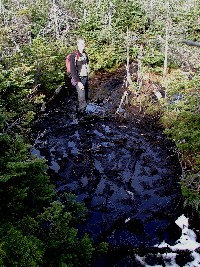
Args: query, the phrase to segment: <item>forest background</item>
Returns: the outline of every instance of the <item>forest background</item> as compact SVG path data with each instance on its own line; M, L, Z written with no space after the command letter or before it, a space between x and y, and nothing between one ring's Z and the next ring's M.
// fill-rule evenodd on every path
M199 214L200 166L200 100L200 49L197 42L200 42L200 4L198 0L86 0L82 1L72 0L18 0L0 1L0 128L0 203L0 266L85 266L89 265L92 255L106 251L106 244L102 243L95 247L88 235L78 238L74 225L83 220L86 215L86 210L83 205L76 203L75 196L67 194L56 196L46 171L47 167L45 160L32 157L30 153L29 137L31 130L31 123L40 110L42 103L52 95L58 87L64 85L65 67L65 56L75 49L77 35L82 37L86 40L91 66L91 77L100 71L112 72L126 63L128 75L128 64L135 61L138 66L137 79L133 80L129 79L129 84L127 89L135 93L135 97L130 101L133 106L142 106L143 112L152 116L159 113L160 123L164 126L166 135L175 142L182 167L181 185L184 205L192 210L194 214ZM153 83L162 87L166 95L156 102L151 101L149 95L145 93L149 83ZM195 43L184 42L188 40Z

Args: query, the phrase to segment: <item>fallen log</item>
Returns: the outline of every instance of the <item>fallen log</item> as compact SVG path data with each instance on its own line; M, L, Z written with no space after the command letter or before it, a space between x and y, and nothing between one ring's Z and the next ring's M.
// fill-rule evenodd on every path
M184 43L190 46L200 47L200 43L199 43L195 41L187 40L183 40L182 43Z

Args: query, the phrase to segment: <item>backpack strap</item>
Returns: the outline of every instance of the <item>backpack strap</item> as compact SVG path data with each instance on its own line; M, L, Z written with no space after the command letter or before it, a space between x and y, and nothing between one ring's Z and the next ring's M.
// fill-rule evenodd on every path
M79 53L78 49L77 51L76 49L74 52L76 55L77 59L75 57L76 61L80 56Z

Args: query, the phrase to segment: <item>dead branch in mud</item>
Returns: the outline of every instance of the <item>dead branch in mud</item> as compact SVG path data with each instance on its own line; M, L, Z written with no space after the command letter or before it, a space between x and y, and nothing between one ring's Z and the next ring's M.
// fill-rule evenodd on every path
M128 104L128 91L126 91L124 92L122 97L118 108L116 112L116 114L119 114L122 108L123 103Z
M41 109L42 112L44 112L46 108L46 105L53 100L56 96L57 94L58 96L58 94L61 90L62 89L62 85L59 85L52 96L48 101L44 102L43 103Z

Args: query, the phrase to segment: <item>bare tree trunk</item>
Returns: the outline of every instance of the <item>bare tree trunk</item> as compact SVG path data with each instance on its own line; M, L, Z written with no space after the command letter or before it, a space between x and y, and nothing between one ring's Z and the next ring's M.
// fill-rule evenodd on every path
M127 53L127 57L126 72L126 77L127 77L126 82L126 86L127 88L129 83L130 85L132 82L130 72L130 66L129 62L130 58L129 54L130 46L130 39L129 41L130 37L128 28L127 27L127 48L126 46Z
M60 38L59 37L59 25L57 13L57 7L55 1L55 0L52 1L53 6L52 8L53 14L54 28L55 33L56 35L56 39Z
M98 0L97 3L97 9L99 9L101 4L101 0Z
M168 22L166 25L165 43L165 54L164 65L163 74L163 78L165 77L167 73L168 57L168 45L169 37L169 33Z
M86 23L87 15L87 11L85 7L83 14L83 19Z
M89 6L91 1L87 0L82 1L84 2L85 6L83 12L83 19L86 23L88 17L90 16L90 11Z
M137 78L137 82L138 90L140 91L142 87L143 80L142 67L142 63L143 49L143 45L141 45L139 50L138 59L138 65Z
M110 1L109 8L108 19L109 17L108 25L110 29L111 27L112 20L113 6L114 6L112 2L113 1Z
M168 60L168 56L169 40L169 31L170 25L169 10L169 1L166 1L166 14L167 18L166 23L165 40L165 54L164 65L163 74L163 78L165 77L167 73Z

